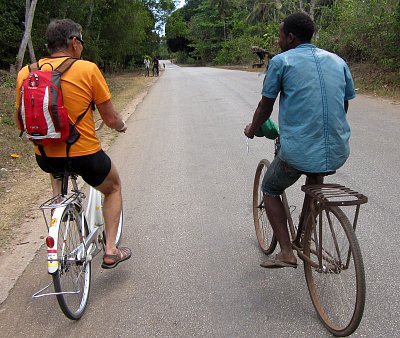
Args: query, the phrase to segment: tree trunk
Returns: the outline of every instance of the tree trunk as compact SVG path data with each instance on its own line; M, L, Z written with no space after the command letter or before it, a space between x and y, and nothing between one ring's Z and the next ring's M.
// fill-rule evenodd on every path
M92 1L90 4L88 18L86 23L85 30L88 31L91 24L92 19L95 7L95 1Z
M37 0L31 0L33 1L26 0L26 4L29 8L28 20L26 21L25 26L25 31L23 37L16 60L16 71L19 72L19 71L22 67L24 56L28 42L30 39L32 26L34 15L35 9L37 2ZM30 6L29 6L29 2L30 2Z
M224 40L226 44L227 39L226 24L225 15L223 19L224 27Z
M29 36L28 44L28 48L30 57L30 62L35 64L36 60L35 54L34 50L31 37L31 33ZM25 20L25 23L28 22L30 7L30 0L26 0Z
M316 0L310 0L309 5L309 11L306 10L304 6L304 2L303 0L299 0L300 11L309 15L314 22L314 17L316 4Z
M36 58L32 42L31 38L29 38L28 43L28 47L30 58L30 63L36 63Z

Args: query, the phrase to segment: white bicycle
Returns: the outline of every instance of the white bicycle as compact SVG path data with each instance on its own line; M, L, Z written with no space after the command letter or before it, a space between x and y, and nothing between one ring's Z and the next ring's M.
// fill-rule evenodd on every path
M103 195L97 190L90 186L86 210L83 203L86 197L84 193L78 187L76 174L71 174L69 178L72 184L72 189L70 193L59 195L48 200L39 207L43 213L48 231L48 235L46 239L48 272L54 281L34 294L32 298L55 295L64 314L73 321L82 317L88 301L91 278L91 261L100 251L105 250L106 237L102 210ZM120 243L123 225L123 212L121 212L116 240L116 246ZM44 293L53 283L55 292ZM68 182L68 177L63 183Z

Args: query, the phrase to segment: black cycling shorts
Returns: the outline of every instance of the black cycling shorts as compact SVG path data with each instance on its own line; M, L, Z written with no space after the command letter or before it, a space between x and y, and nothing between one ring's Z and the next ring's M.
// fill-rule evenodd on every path
M101 150L95 154L73 157L69 157L71 168L70 166L70 171L81 176L84 181L93 187L97 187L105 180L111 169L111 160L103 150ZM45 157L36 155L36 161L40 168L45 172L55 175L59 175L65 172L67 157Z

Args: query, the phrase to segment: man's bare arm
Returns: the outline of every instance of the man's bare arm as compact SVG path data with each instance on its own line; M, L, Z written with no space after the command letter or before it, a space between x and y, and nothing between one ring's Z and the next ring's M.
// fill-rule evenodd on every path
M259 130L263 123L271 116L273 108L275 101L275 99L273 99L262 96L262 97L255 112L253 116L253 119L251 124L247 125L244 131L245 135L250 138L253 138L255 133Z
M127 128L126 124L123 120L120 115L115 109L110 99L98 105L97 106L98 109L102 119L107 126L118 131L119 132L125 132Z

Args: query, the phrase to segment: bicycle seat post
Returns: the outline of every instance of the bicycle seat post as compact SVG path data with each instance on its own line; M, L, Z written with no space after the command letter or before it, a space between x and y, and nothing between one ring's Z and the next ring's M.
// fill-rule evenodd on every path
M311 204L312 200L311 197L306 194L305 194L301 212L299 221L297 234L294 243L297 247L300 247L301 240L301 236L302 236L305 229L304 226L306 220L310 211ZM306 186L319 184L323 184L324 180L324 176L320 174L308 174L306 178L305 184Z
M66 196L68 192L68 186L69 172L66 171L62 177L62 185L61 192L62 196Z

